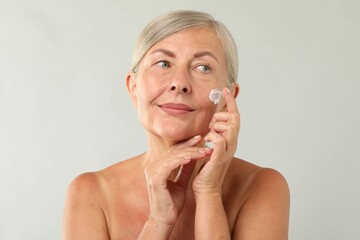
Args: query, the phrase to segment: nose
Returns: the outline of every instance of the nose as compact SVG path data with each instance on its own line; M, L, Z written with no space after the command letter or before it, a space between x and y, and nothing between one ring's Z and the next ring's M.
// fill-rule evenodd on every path
M191 90L191 85L190 83L191 77L189 73L187 71L178 69L173 75L172 78L173 79L170 86L170 91L173 92L185 94L190 94L192 89Z
M173 83L170 89L173 92L179 92L187 94L190 92L190 88L186 86L177 86L174 84Z

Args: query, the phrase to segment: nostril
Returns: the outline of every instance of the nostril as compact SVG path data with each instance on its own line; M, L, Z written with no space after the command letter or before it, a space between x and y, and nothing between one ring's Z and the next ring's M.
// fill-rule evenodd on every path
M177 88L174 86L172 86L171 89L173 91Z
M185 93L187 93L188 89L186 88L184 88L183 91Z

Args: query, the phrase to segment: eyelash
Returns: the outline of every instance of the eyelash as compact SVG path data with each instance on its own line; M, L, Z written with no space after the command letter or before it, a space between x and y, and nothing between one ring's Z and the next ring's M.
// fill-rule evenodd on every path
M161 68L167 68L171 67L171 65L169 61L165 60L161 60L155 63L155 65L159 66ZM203 68L199 70L202 72L207 73L211 72L212 68L208 65L199 65L195 67L195 69L199 69L199 67L201 67ZM205 67L208 70L204 70Z
M165 60L161 60L161 61L156 62L156 65L162 68L165 68L164 64L168 65L165 67L168 68L171 66L170 62Z
M202 67L203 69L200 71L208 73L211 72L212 68L208 65L198 65L198 67L197 65L195 69L199 69L197 68ZM207 68L207 70L203 70L205 69L203 68Z

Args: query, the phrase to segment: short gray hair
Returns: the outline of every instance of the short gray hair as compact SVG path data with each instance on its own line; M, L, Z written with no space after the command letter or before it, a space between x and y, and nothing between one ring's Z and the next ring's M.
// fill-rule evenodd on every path
M147 25L139 36L132 58L132 70L135 74L141 61L151 47L165 38L183 30L190 28L208 28L213 30L223 45L227 68L227 87L232 88L234 83L237 81L238 73L238 58L236 45L228 29L220 22L216 20L210 15L206 13L196 11L180 10L163 14L156 18Z

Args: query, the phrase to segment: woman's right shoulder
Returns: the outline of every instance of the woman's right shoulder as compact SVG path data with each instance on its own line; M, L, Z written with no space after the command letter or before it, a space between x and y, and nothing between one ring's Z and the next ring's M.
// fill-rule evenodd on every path
M87 202L90 201L94 201L98 202L100 195L101 185L101 180L98 172L87 172L79 175L72 180L69 185L67 191L67 200L73 202L74 204L77 203L76 205L81 203L85 201Z
M103 198L98 174L94 172L87 172L79 175L72 180L68 187L64 211L63 218L63 239L78 239L86 236L86 239L108 239L107 228L105 217L102 207L101 200Z
M71 182L69 186L69 189L71 189L75 191L92 191L102 187L104 184L104 182L106 186L106 181L110 181L111 177L117 174L114 173L124 168L124 162L120 162L113 165L107 167L101 170L92 172L86 172L79 175L74 178Z
M93 190L93 189L98 187L99 183L99 176L98 172L85 172L87 173L83 173L75 177L71 182L68 188L70 190L77 192L85 191L89 190Z
M124 175L129 172L127 168L132 165L133 159L128 159L116 163L98 171L90 172L83 173L75 177L71 182L69 186L69 190L85 192L89 191L91 192L102 189L108 185L113 181L118 181L119 179L123 179Z

